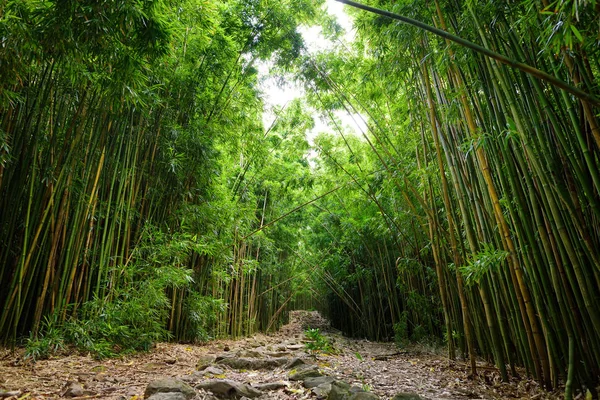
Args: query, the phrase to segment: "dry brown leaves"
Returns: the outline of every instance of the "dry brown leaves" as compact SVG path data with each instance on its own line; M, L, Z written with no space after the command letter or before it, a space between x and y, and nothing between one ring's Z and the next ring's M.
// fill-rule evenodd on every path
M88 355L68 354L32 363L22 362L23 350L0 349L0 392L5 392L0 398L12 400L61 398L70 384L78 383L85 389L82 395L70 399L140 399L148 382L164 377L180 377L195 373L196 362L201 355L222 353L226 349L232 352L260 347L278 347L283 343L290 345L303 341L303 330L309 327L318 327L331 338L337 354L306 354L302 348L295 352L312 359L324 373L371 391L383 398L389 398L399 392L415 392L425 399L559 399L558 393L546 393L533 380L514 377L510 383L502 383L494 367L479 361L479 373L475 379L469 377L469 370L464 363L452 361L417 347L400 351L392 344L347 339L327 327L327 322L314 313L295 313L291 323L274 335L259 334L249 339L215 341L203 346L167 343L159 343L151 352L115 359L97 361ZM287 380L287 370L277 369L270 371L225 371L226 378L248 383L269 382ZM308 398L311 394L293 382L290 387L261 397L267 399L293 399Z

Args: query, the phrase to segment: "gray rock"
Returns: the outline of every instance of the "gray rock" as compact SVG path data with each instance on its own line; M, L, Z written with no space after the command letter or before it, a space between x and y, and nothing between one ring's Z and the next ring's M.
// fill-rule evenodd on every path
M196 396L196 392L193 388L182 381L170 378L165 378L167 379L163 379L151 382L146 388L144 394L144 398L148 398L153 395L159 393L181 393L185 399L190 399Z
M299 358L294 358L288 362L285 366L285 369L291 369L302 365L306 365L306 363L303 359Z
M170 392L166 393L156 393L147 398L147 400L185 400L189 399L182 393L176 392Z
M62 396L67 397L77 397L84 396L85 392L83 386L80 384L75 382L71 382L66 386L62 395Z
M267 356L276 358L289 357L293 354L289 352L280 352L274 351L276 352L268 351L264 353Z
M309 377L304 380L303 385L306 388L314 388L326 383L330 384L335 381L335 379L331 377L327 376L320 376L316 377Z
M366 392L362 391L364 392L357 392L353 394L349 397L349 400L379 400L378 396L370 392Z
M224 370L220 368L212 366L208 366L204 371L201 372L205 375L211 374L214 375L220 375L224 374Z
M217 364L227 366L234 369L259 370L269 369L273 369L284 366L290 361L286 358L252 358L232 357L230 358L225 358L217 362Z
M312 393L318 398L316 399L327 399L332 389L332 383L327 382L320 385L312 389Z
M213 379L198 383L196 388L207 390L220 397L227 398L239 398L244 396L250 398L258 397L263 393L249 385L231 380L225 379Z
M250 358L260 358L264 357L264 354L262 352L255 350L242 350L244 351L240 351L238 354L239 357Z
M305 368L298 370L293 370L289 373L288 378L293 381L303 381L310 377L315 377L322 376L316 365L312 365Z
M340 381L334 381L331 385L331 390L327 398L329 400L347 400L350 395L350 385L344 382Z
M282 381L278 381L274 382L268 382L264 383L254 384L253 387L261 391L272 391L277 390L288 387L290 385L286 382Z
M189 375L179 377L180 380L189 383L195 383L201 381L207 377L214 377L215 375L219 376L224 374L224 370L213 366L210 366L205 369L201 371L196 371Z
M399 393L395 395L392 399L393 400L422 400L422 399L418 394L410 392L411 393Z
M212 355L202 355L198 360L196 368L198 371L202 371L208 367L216 361L216 356Z
M287 345L287 349L290 350L300 350L305 348L305 345L303 344L290 344L292 345Z
M188 375L178 377L178 380L179 379L184 382L189 384L193 384L200 381L204 379L205 375L204 371L196 371Z

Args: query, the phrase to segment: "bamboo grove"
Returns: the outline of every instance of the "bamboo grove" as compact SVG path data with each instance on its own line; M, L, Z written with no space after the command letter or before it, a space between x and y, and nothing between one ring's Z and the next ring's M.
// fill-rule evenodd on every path
M524 371L550 389L565 384L567 399L578 389L595 393L600 376L600 138L598 99L600 3L592 0L366 1L362 10L349 8L357 35L353 43L343 43L341 27L326 15L320 1L213 0L73 1L6 0L0 7L0 338L5 343L50 344L55 327L71 342L104 356L124 348L148 348L155 340L197 341L276 328L290 308L319 308L346 334L380 340L444 341L450 358L467 360L473 375L477 374L476 357L494 363L503 381ZM274 121L265 127L257 67L267 59L278 76L304 84L306 96L273 111ZM320 52L307 52L297 26L316 24L337 44ZM309 145L305 134L315 128L314 111L329 125L330 133L320 132ZM340 112L359 122L362 132L353 135L340 118Z
M281 272L274 264L284 262L289 240L260 235L243 239L298 195L290 181L303 173L301 168L287 177L278 176L273 158L294 158L295 144L308 128L297 120L298 106L281 115L267 138L262 129L262 105L257 90L257 64L269 58L276 67L286 69L298 55L302 42L296 26L315 18L316 2L283 2L186 0L178 1L17 1L4 1L0 6L0 75L0 339L12 343L30 333L30 340L71 322L70 339L102 355L112 355L118 348L146 348L154 341L172 337L179 340L203 340L222 335L240 335L277 326L296 291L289 279L293 266ZM247 169L272 163L260 176L245 176Z
M462 353L476 375L475 357L484 356L495 363L504 381L521 367L549 388L565 383L569 399L574 388L585 388L594 394L600 375L600 337L598 328L600 307L599 156L597 105L599 90L598 3L582 1L435 1L429 2L368 1L363 3L386 11L379 14L354 10L357 39L352 48L344 47L306 59L301 72L313 93L311 101L333 119L332 110L341 109L370 119L361 141L339 134L340 139L321 137L316 142L326 183L332 174L352 180L355 185L337 200L330 198L318 213L314 246L334 247L324 268L329 277L330 316L348 331L374 338L444 336L451 359ZM437 36L390 18L390 13L420 21L449 35ZM450 35L477 44L511 62L503 63L448 39ZM561 82L559 86L532 73L540 70Z

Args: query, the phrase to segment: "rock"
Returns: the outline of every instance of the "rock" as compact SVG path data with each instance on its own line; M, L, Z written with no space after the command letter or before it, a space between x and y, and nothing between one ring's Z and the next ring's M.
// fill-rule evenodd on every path
M234 369L258 370L271 369L283 366L289 362L289 360L285 358L267 358L263 359L259 358L252 358L233 357L229 358L224 358L217 362L220 365L224 365Z
M76 382L68 382L63 389L63 391L61 395L64 397L80 397L85 395L85 393L84 389L82 385Z
M269 357L280 358L285 357L289 357L293 354L289 352L275 352L267 351L263 354Z
M310 377L315 377L322 376L317 366L313 365L299 370L293 370L289 373L288 378L293 381L303 381Z
M212 366L210 366L201 372L205 375L211 374L214 375L220 375L224 374L224 370L220 368Z
M344 382L340 381L334 381L331 385L331 390L326 398L329 400L345 400L349 397L350 393L350 385Z
M422 400L422 399L418 394L414 393L398 393L391 399L394 400Z
M196 371L192 374L180 377L179 379L187 383L193 384L203 380L207 377L213 377L224 378L224 370L211 366L210 366L202 371Z
M291 369L302 365L306 365L306 362L300 358L294 358L288 362L285 366L285 369Z
M365 392L365 390L361 387L356 385L352 385L349 390L351 394L352 393Z
M290 383L283 381L277 381L275 382L268 382L264 383L254 384L253 387L261 391L272 391L277 390L288 387Z
M171 365L175 364L178 361L174 358L167 358L169 359L165 359L165 363Z
M319 386L323 384L330 384L335 381L335 379L331 377L327 376L319 376L317 377L309 377L304 380L303 385L306 388L314 388Z
M305 348L305 345L303 344L293 344L286 346L288 350L293 350L291 351L297 350L301 350Z
M212 355L204 355L199 357L196 367L197 371L201 371L205 369L216 361L216 356Z
M250 398L258 397L263 393L252 386L231 380L225 379L213 379L198 383L196 388L207 390L220 397L229 398L239 398L244 396Z
M165 378L167 379L163 379L151 382L146 388L144 394L144 398L148 398L153 395L159 393L181 393L184 397L184 399L190 399L196 396L196 392L193 388L182 381L170 378Z
M187 400L188 398L183 393L177 392L168 392L164 393L156 393L147 398L147 400Z
M356 392L349 397L349 400L379 400L378 396L370 392Z
M238 354L239 357L248 358L260 358L264 357L264 354L259 351L253 350L242 350L244 351L240 351Z
M330 383L324 383L312 389L312 393L318 398L316 399L327 399L332 389L332 384Z

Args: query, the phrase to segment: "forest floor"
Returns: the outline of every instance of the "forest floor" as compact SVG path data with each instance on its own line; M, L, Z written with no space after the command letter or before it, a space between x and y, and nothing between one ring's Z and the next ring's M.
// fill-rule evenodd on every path
M389 399L401 392L408 399L558 399L560 394L544 392L533 380L513 378L510 383L502 383L494 367L479 361L479 373L475 379L471 378L466 363L450 362L444 356L420 347L399 350L394 344L348 339L328 327L327 323L315 312L294 312L290 323L273 335L258 334L252 337L239 340L221 340L199 345L160 343L152 351L120 358L98 361L87 355L75 354L58 356L32 363L23 361L23 350L0 349L0 399L44 399L69 397L73 400L98 398L130 400L141 399L149 383L162 378L178 378L197 388L204 382L226 379L262 389L256 396L260 399L306 399L318 397L318 390L305 388L306 382L291 380L290 362L302 364L302 360L324 375L347 383L352 386L375 394L356 398L378 398ZM305 348L306 338L303 332L308 328L319 328L335 350L333 354L314 353ZM196 399L214 399L204 387L196 390ZM272 365L264 360L274 360L278 357L285 359L287 364ZM262 369L254 369L256 360L263 360Z

